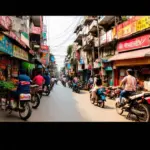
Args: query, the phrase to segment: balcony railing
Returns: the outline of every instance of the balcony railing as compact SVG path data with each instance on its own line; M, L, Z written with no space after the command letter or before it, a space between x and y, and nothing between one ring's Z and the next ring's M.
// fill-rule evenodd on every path
M99 24L104 24L109 23L116 17L114 16L101 16L99 20L98 21Z

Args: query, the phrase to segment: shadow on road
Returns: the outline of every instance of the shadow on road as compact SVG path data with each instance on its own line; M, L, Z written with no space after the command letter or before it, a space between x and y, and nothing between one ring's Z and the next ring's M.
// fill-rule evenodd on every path
M114 109L116 108L112 107L105 105L104 109Z

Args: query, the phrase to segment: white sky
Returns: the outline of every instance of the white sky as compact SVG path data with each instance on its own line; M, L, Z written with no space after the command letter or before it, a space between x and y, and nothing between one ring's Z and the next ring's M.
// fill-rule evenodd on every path
M73 44L74 41L76 37L75 33L74 35L73 33L75 29L79 24L83 18L82 16L45 16L44 19L44 24L48 25L47 26L47 45L50 46L50 50L53 55L54 53L56 60L57 65L58 63L58 69L60 69L64 64L64 60L66 53L68 45Z

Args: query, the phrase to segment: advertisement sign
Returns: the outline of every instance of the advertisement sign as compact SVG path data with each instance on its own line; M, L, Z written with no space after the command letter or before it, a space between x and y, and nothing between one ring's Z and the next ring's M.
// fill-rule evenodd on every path
M12 22L9 16L0 16L0 25L5 28L5 29L10 30L10 29Z
M49 46L45 45L41 45L41 49L44 50L49 50Z
M31 31L31 33L36 34L41 34L41 28L39 27L35 27L33 24Z
M140 31L150 27L150 16L145 16L143 17L137 21L136 26L136 31Z
M25 43L13 32L12 31L8 32L3 32L4 34L13 39L19 43L25 48L26 48L26 47Z
M111 42L112 40L112 30L110 30L106 33L107 41L107 42Z
M11 41L10 42L9 38L2 34L0 34L0 51L1 51L10 55L13 55L13 47Z
M123 24L119 24L117 27L117 35L118 39L122 37L123 31Z
M132 32L131 20L130 19L126 21L122 24L122 37L124 37L130 35Z
M117 51L120 52L126 51L130 50L137 49L144 47L146 47L150 45L150 41L149 37L150 39L150 34L146 34L146 35L139 36L139 37L128 40L118 43L117 47Z
M116 38L117 40L117 27L115 26L112 30L112 40Z
M100 44L102 44L106 43L106 34L102 35L100 37Z
M49 61L49 53L42 53L41 61L43 63L41 64L48 65Z
M28 53L26 51L15 45L13 45L13 56L17 58L19 58L23 60L27 60L27 62L29 58L28 57Z

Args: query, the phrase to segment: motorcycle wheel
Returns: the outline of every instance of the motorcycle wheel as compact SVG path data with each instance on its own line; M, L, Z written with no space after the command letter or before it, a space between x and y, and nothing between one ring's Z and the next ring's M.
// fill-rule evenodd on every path
M46 91L46 96L49 96L50 93L50 89L48 89L47 93Z
M36 107L37 109L40 104L40 98L39 94L35 94L34 99L32 102L32 108L36 109Z
M104 100L103 102L98 102L98 106L101 108L104 108L105 104Z
M143 111L145 112L144 116L136 116L138 117L138 121L141 122L149 122L150 120L150 114L148 106L144 104L140 104L138 108L138 110Z
M24 102L24 104L23 102L21 106L23 107L23 110L19 110L19 115L22 120L26 120L31 116L32 112L31 106L30 106L29 102ZM26 114L25 112L26 110L27 112ZM25 113L25 115L23 114Z
M118 105L119 103L118 102L114 105L116 106L116 110L119 115L122 115L124 111L121 106L119 109Z

